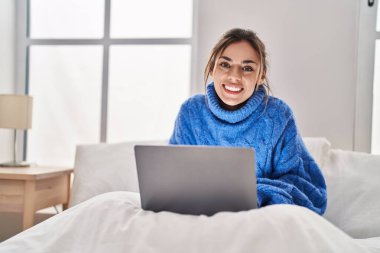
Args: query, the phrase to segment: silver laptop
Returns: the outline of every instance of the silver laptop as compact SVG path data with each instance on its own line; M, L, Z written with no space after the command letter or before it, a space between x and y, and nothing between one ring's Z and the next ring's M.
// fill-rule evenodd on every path
M156 212L167 211L184 214L201 215L212 215L221 211L239 211L257 208L256 172L255 167L255 150L246 148L203 146L181 146L177 145L167 146L135 145L135 153L137 170L140 192L142 208Z

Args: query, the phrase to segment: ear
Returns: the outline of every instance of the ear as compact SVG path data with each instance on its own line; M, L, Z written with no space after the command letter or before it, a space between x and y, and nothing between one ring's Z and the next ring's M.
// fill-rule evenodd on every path
M261 73L261 75L259 79L258 80L258 84L262 84L265 83L266 79L266 73L264 72L265 73Z
M265 82L265 78L260 78L258 81L258 85L264 84Z

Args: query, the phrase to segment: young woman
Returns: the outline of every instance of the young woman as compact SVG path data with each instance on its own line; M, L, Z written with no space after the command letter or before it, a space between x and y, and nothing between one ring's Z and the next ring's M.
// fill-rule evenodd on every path
M213 49L205 69L205 85L210 75L214 81L206 86L206 95L195 95L184 102L177 117L173 133L170 139L170 144L198 145L211 145L252 147L256 150L258 206L264 206L274 204L293 204L306 207L321 215L325 212L327 200L325 182L319 167L306 149L297 129L292 110L281 100L269 95L269 86L266 79L267 67L265 46L255 33L249 30L233 29L225 33Z

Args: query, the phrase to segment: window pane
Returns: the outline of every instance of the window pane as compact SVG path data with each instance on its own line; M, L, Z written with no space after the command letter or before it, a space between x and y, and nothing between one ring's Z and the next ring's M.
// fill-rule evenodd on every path
M373 97L373 102L372 133L372 149L371 149L373 154L380 154L380 40L376 40L375 59L375 64L374 68L375 72L374 74Z
M76 144L99 142L100 136L101 81L102 75L102 46L32 46L30 57L30 94L34 97L33 118L33 124L32 129L28 131L28 142L27 155L28 161L43 164L73 166Z
M104 0L31 0L30 9L30 34L31 38L102 38L104 33Z
M184 45L167 46L159 45L142 45L138 46L111 46L109 94L108 127L108 142L115 142L137 140L168 140L173 129L175 119L181 104L189 95L190 65L190 46Z
M181 38L187 38L191 37L192 31L192 0L164 0L160 1L154 0L137 1L113 0L111 6L111 37L116 38L168 38L172 37Z

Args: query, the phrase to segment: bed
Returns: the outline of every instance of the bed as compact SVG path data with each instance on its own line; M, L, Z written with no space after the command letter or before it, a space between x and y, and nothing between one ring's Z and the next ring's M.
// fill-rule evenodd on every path
M328 206L326 212L322 217L305 208L291 205L274 205L254 210L234 213L230 212L222 212L210 217L202 216L183 215L167 212L154 213L140 209L137 178L133 150L134 143L102 144L78 146L75 164L75 175L69 209L15 236L0 244L0 252L293 252L380 252L380 156L356 152L332 149L328 141L322 138L304 138L305 144L321 168L326 179L328 194Z

